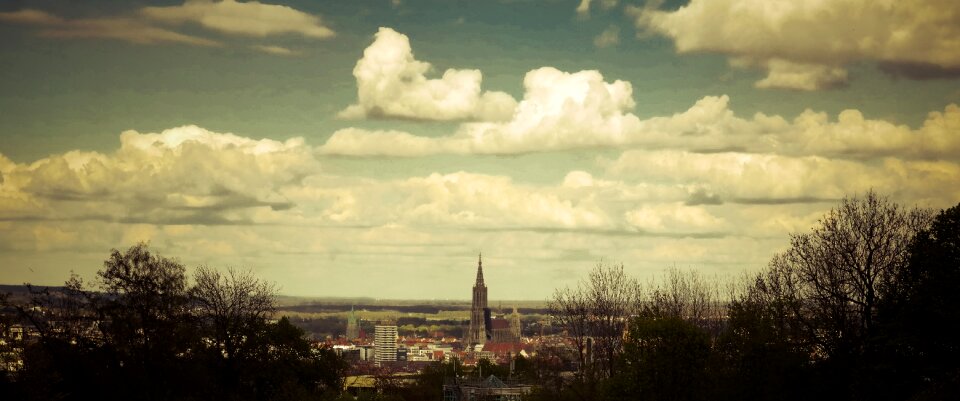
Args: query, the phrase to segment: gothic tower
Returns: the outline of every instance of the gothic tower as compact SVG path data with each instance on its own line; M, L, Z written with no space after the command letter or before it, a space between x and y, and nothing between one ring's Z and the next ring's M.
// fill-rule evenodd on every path
M351 309L347 319L346 334L347 339L355 339L359 337L359 327L358 320L354 311L354 308L352 304Z
M476 280L475 284L473 288L470 325L467 334L465 342L470 345L477 344L484 344L487 339L487 331L485 319L485 310L487 310L487 289L484 283L482 267L482 254L478 260L478 266Z

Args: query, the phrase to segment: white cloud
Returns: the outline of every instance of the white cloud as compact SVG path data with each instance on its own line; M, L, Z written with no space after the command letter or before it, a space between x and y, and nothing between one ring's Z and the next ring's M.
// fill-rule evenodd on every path
M942 111L931 112L920 128L915 129L883 120L866 118L857 110L844 110L833 119L825 113L807 110L790 120L781 116L757 113L750 118L736 116L730 108L728 96L705 96L684 112L641 120L630 112L634 106L631 83L622 81L606 82L597 70L567 73L548 67L528 72L524 81L525 94L512 119L506 122L464 123L452 134L439 137L423 137L400 131L370 131L358 128L346 128L335 132L320 149L322 153L344 155L372 155L408 157L447 153L460 154L510 154L596 147L629 147L666 148L705 151L738 149L750 152L866 158L892 156L905 158L950 159L960 154L960 136L954 135L960 122L960 107L951 103Z
M380 28L373 43L365 49L363 57L358 61L353 71L358 87L358 103L348 107L338 115L343 118L386 117L425 120L504 120L513 113L517 101L504 92L481 91L482 76L479 70L446 69L440 78L431 79L425 76L432 68L430 63L415 60L408 37L389 28Z
M576 229L580 228L613 229L620 226L584 192L572 191L558 185L533 185L516 183L509 177L459 172L389 180L379 180L323 174L311 148L299 137L282 142L213 132L194 126L183 126L156 133L123 132L120 136L120 148L112 153L71 151L20 165L0 156L0 221L29 220L104 221L137 224L177 225L262 224L292 225L377 226L396 224L484 229ZM155 232L142 229L122 232L123 239Z
M226 34L260 37L283 34L296 34L311 38L322 39L334 36L334 31L325 25L319 16L306 13L284 5L266 4L255 1L243 2L232 0L215 1L193 0L177 6L145 7L139 12L147 18L169 24L195 23L205 28Z
M108 153L72 151L50 156L32 163L17 163L0 155L0 264L9 263L11 251L21 255L14 261L43 269L48 277L65 277L75 265L81 273L91 274L108 249L147 239L166 255L182 257L187 264L208 263L263 268L262 277L280 282L287 291L321 291L328 296L349 283L346 279L307 288L298 283L320 277L343 277L346 270L383 285L410 268L430 268L441 276L437 285L460 278L456 265L479 248L491 253L491 269L510 269L512 278L554 276L559 283L602 257L623 261L638 274L677 264L709 268L716 272L763 264L791 231L804 230L832 204L818 201L872 188L907 204L946 206L960 198L960 167L955 161L905 160L890 157L865 160L736 152L702 153L673 150L629 150L612 160L585 160L578 166L562 165L561 178L543 182L528 182L507 176L464 171L398 175L390 179L323 171L313 149L301 139L282 141L248 138L187 126L155 133L123 132L118 149ZM681 114L643 122L653 128L709 136L760 124L765 119L739 120L726 109L724 98L711 98ZM581 92L570 88L589 81L595 93L583 97L595 114L615 116L630 105L621 94L625 89L590 76L549 72L530 81L569 95ZM542 115L552 117L551 105L564 114L578 96L551 104L555 96L529 90ZM838 119L855 133L864 122L851 112ZM37 280L27 269L7 272L12 280ZM800 124L786 121L766 121L766 129ZM929 125L949 129L952 124L933 116ZM522 158L504 158L501 162L523 166ZM813 112L806 124L823 124ZM430 143L411 144L428 153ZM398 289L395 296L414 296ZM554 282L536 291L549 291Z
M614 46L619 43L619 36L620 30L619 26L615 25L610 25L602 32L594 38L594 45L599 48L604 48Z
M673 39L678 53L709 52L725 54L743 64L750 64L767 70L769 75L758 83L757 87L811 90L831 87L846 81L846 72L841 66L863 60L889 64L901 69L923 68L960 73L960 27L954 19L960 11L960 3L950 0L882 1L864 0L840 0L801 2L786 0L694 0L675 10L660 10L650 6L627 6L627 13L634 18L637 28ZM912 76L907 70L903 75Z
M451 136L438 139L428 139L397 131L369 131L353 128L336 131L320 150L332 154L371 154L413 156L434 153L508 153L529 152L622 143L626 132L635 131L639 121L638 117L626 112L634 107L631 84L624 81L605 82L598 71L583 71L575 73L566 73L550 67L544 67L527 73L524 80L525 94L512 118L505 122L465 123Z
M893 158L885 158L874 161L858 161L809 156L796 157L768 154L754 154L733 152L709 154L703 154L680 151L652 151L633 150L622 153L616 160L606 162L608 172L618 178L684 185L699 192L717 196L718 200L751 203L778 203L802 201L839 199L847 195L872 189L907 201L931 204L949 204L960 197L960 189L955 184L960 178L960 165L953 161L909 161Z
M848 73L844 68L827 65L789 62L781 59L771 59L763 61L762 67L766 69L768 74L764 79L755 82L754 86L758 88L773 88L811 91L846 85L848 80ZM742 62L731 60L731 66L749 66L753 63L748 61Z
M255 45L250 48L269 54L285 56L295 56L300 54L299 52L283 47L279 46L269 45Z
M198 46L222 46L218 41L184 34L151 25L137 18L117 17L66 19L39 10L26 9L12 12L0 12L0 21L39 26L39 36L58 38L90 38L111 39L140 44L176 43Z
M76 151L51 156L29 164L15 164L3 167L0 194L2 212L16 211L23 218L46 219L50 218L139 220L158 223L242 222L250 219L250 209L263 208L274 210L291 207L291 202L280 192L284 186L297 184L305 176L319 171L319 165L300 137L283 142L249 139L230 134L214 133L195 126L184 126L157 133L142 134L135 131L126 131L120 135L120 148L112 154Z
M645 232L660 233L672 232L687 233L707 233L721 231L726 224L724 220L713 215L702 206L688 206L681 203L664 203L650 206L644 206L630 211L625 214L626 221L634 227Z
M524 79L524 97L511 121L503 123L482 123L464 124L458 131L457 136L470 138L472 144L479 150L491 153L498 152L505 148L520 152L547 149L601 145L612 140L619 142L623 133L635 128L639 120L629 112L634 106L630 82L617 80L608 84L598 71L563 72L551 67L545 67L528 72Z
M591 8L592 4L595 3L599 5L601 9L605 11L613 8L617 6L619 0L581 0L576 9L575 9L577 13L580 17L585 18L590 16Z
M227 0L219 2L196 0L177 6L155 7L144 7L134 14L88 18L66 19L41 10L25 9L9 12L0 12L0 21L40 27L37 34L45 38L110 39L140 44L176 43L197 46L224 46L220 41L174 31L158 24L178 25L190 22L224 34L260 37L283 34L297 34L311 38L320 39L332 37L335 33L321 22L320 17L302 12L286 6L265 4L254 1L242 2ZM280 46L254 45L252 49L270 54L288 56L298 53Z
M47 25L63 24L65 20L59 17L40 10L30 9L24 9L10 12L0 12L0 21L24 24Z

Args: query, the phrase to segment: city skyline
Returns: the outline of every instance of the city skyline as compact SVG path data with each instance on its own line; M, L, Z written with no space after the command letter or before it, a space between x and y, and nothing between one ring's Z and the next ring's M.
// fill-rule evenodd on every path
M557 288L576 284L597 262L623 263L627 273L645 280L673 267L730 278L762 269L775 253L789 247L789 233L806 232L841 199L873 190L903 205L940 209L960 202L960 29L960 2L933 0L880 4L868 1L767 3L763 0L621 2L606 0L466 2L387 0L347 2L72 2L54 0L0 4L0 220L0 284L60 285L71 271L91 280L111 251L149 240L151 250L193 267L250 269L286 295L399 299L467 299L478 253L484 252L490 300L544 300Z

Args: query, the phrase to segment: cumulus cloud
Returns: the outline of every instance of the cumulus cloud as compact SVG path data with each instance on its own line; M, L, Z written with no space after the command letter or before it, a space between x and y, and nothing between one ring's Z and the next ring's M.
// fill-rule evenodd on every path
M611 140L618 141L621 134L635 128L639 120L629 112L635 105L632 95L632 87L629 82L618 80L610 83L606 82L598 71L582 71L575 73L567 73L551 67L544 67L526 73L524 80L524 97L512 119L504 123L483 123L463 124L456 135L470 139L471 144L483 151L492 153L504 148L513 149L520 152L569 147L596 146Z
M249 217L244 210L254 208L281 210L293 206L280 190L283 186L297 184L304 176L318 171L319 165L300 137L281 142L266 139L255 140L230 134L219 134L194 126L184 126L155 133L123 132L120 137L120 148L112 154L94 152L72 151L42 159L29 164L8 164L3 167L0 192L5 200L4 213L12 208L20 214L19 218L106 219L168 223L226 223L243 221Z
M631 83L623 81L606 82L597 70L568 73L547 67L528 72L524 81L525 94L511 120L505 122L463 123L454 133L439 137L426 137L395 130L372 131L359 128L347 128L336 131L319 150L323 153L340 155L412 157L446 153L461 154L511 154L597 147L637 147L682 149L703 152L731 150L792 155L817 155L835 157L868 158L893 156L911 159L951 159L960 154L960 138L955 133L960 123L960 107L952 103L940 111L931 112L918 129L878 119L868 119L858 110L844 110L833 119L827 113L807 110L792 119L758 113L749 118L738 116L730 109L728 96L706 96L683 112L641 120L631 112L634 106Z
M657 1L641 7L628 5L627 12L633 18L638 29L665 36L673 40L679 53L706 52L725 54L736 60L738 65L750 65L765 69L769 75L758 83L757 87L811 90L834 87L845 82L847 75L844 65L861 61L875 61L890 66L919 66L942 72L957 71L960 67L960 24L955 23L960 11L960 3L950 0L924 0L893 2L865 0L842 0L807 2L783 0L694 0L675 10L660 10ZM923 77L918 75L902 74L908 77Z
M639 119L627 111L634 107L631 83L618 80L608 84L598 71L563 72L551 67L544 67L527 73L524 79L525 96L509 121L465 123L452 136L436 139L418 137L408 133L396 131L370 131L354 128L345 129L335 132L321 149L325 153L350 155L371 154L413 156L435 153L515 153L606 145L623 142L623 133L636 130Z
M598 147L627 147L668 148L707 152L734 150L792 155L812 155L864 158L893 156L914 159L944 159L960 155L960 137L953 134L960 123L960 107L951 103L941 112L932 112L918 129L864 116L857 110L844 110L834 119L825 113L808 110L793 118L757 113L749 117L738 116L730 109L728 96L705 96L683 112L641 120L633 112L632 84L620 80L606 81L599 71L564 72L548 66L526 72L523 83L524 96L517 105L506 93L481 91L479 70L448 70L440 79L428 79L423 75L431 66L414 58L407 37L388 28L381 28L374 43L368 47L355 69L359 101L341 112L341 117L387 117L440 120L509 118L502 121L465 121L447 136L427 137L397 130L370 130L353 126L334 132L319 152L338 155L415 157L436 154L512 154ZM780 58L761 60L739 55L730 61L736 67L764 66L771 74L755 84L759 87L809 89L845 85L848 75L842 68L817 62L796 62Z
M66 19L39 10L26 9L12 12L0 12L0 21L29 25L40 26L38 33L42 37L65 38L87 38L112 39L141 44L176 43L199 46L220 46L219 41L184 34L151 25L137 18L123 17L117 17Z
M339 113L341 118L394 118L424 120L501 120L509 118L516 106L516 101L509 95L503 92L481 90L482 75L479 70L463 69L447 69L440 78L426 78L432 67L430 63L415 59L408 37L389 28L380 28L373 43L364 50L364 55L357 63L353 71L358 87L358 103L350 106Z
M139 12L146 18L169 24L195 23L207 29L227 34L260 37L282 34L297 34L308 38L322 39L334 36L334 31L325 25L319 16L303 12L287 6L261 3L256 1L240 2L233 0L214 1L210 0L193 0L177 6L145 7Z

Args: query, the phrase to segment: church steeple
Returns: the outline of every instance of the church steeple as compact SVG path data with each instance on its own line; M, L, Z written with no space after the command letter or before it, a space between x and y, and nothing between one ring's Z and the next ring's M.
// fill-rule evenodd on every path
M473 286L470 325L466 335L465 342L470 345L483 344L488 340L488 328L486 322L489 316L489 310L487 307L487 288L484 283L482 267L482 253L478 257L478 265L475 285Z
M475 287L483 287L484 285L483 273L482 268L482 253L480 253L478 260L478 267L476 279Z

